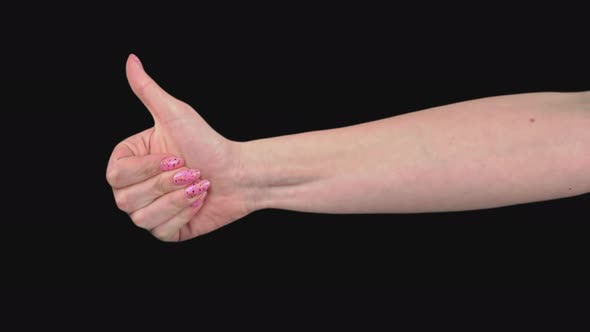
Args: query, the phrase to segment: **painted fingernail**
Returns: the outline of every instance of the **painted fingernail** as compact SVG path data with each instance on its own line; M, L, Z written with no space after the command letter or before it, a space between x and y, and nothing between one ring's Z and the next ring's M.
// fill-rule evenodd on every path
M191 206L191 207L196 208L198 208L203 204L204 200L208 193L206 192L204 192L199 199L192 203Z
M183 166L184 162L184 160L180 158L176 157L169 157L162 160L160 165L160 169L163 171L167 171L175 169Z
M207 180L203 180L186 188L185 192L187 197L189 198L193 198L208 190L210 186L210 182Z
M195 182L200 176L200 171L199 171L195 169L187 169L189 170L184 170L176 173L173 178L173 181L175 185L184 185Z

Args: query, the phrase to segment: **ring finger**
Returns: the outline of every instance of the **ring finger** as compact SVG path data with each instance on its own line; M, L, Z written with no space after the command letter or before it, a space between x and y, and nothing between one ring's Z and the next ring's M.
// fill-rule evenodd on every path
M172 218L184 209L192 204L197 200L199 195L208 190L210 184L208 180L203 180L184 189L175 191L162 196L154 201L150 204L130 214L132 220L137 226L146 229L152 229Z

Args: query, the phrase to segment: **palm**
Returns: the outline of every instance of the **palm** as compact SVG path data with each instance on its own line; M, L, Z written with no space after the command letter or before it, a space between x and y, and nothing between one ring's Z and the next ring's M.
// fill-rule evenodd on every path
M181 157L185 159L187 167L200 169L203 178L210 180L211 186L206 202L200 211L181 229L177 235L178 240L186 240L217 229L249 213L246 198L238 186L239 144L223 137L209 126L192 107L168 95L162 90L144 73L139 72L128 64L128 75L132 88L148 108L154 117L156 126L140 134L143 138L134 142L144 145L136 151L143 151L147 154L162 153L170 153Z

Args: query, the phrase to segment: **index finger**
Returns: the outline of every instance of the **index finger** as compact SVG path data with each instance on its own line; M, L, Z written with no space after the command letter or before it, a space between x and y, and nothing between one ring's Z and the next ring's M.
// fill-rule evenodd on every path
M174 170L183 166L185 161L181 158L170 154L150 154L142 156L135 156L131 150L124 144L116 147L109 162L106 175L108 183L115 189L126 187L130 185L142 182L164 171Z

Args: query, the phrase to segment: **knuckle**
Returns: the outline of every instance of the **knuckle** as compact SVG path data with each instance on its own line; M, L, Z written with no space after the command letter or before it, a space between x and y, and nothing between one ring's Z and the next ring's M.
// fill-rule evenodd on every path
M138 86L138 91L137 91L140 96L145 97L149 95L149 91L152 90L155 84L155 82L151 79L147 79Z
M123 211L128 212L129 212L130 208L130 203L127 195L123 192L116 192L115 195L115 201L118 208Z
M117 183L118 184L120 177L120 172L117 168L113 167L109 169L108 168L106 175L107 182L113 187L116 187Z
M130 216L133 222L136 226L140 228L147 229L147 221L145 215L140 211L139 211L132 213Z
M143 165L143 167L140 167L139 171L141 175L142 178L148 178L152 176L153 176L153 171L151 167L151 165Z
M159 240L165 242L171 242L171 236L167 230L159 228L157 228L152 231L152 235Z
M178 169L171 173L165 172L160 174L157 179L154 185L154 190L161 196L166 194L179 188L181 184L176 184L174 181L174 176L178 173L189 170L187 167L182 167Z
M163 195L167 193L167 189L168 185L167 186L168 181L172 182L172 177L171 175L166 173L162 173L161 175L157 177L156 181L155 181L153 190L154 190L158 197Z
M182 197L175 197L178 195L174 195L173 199L169 200L171 205L174 209L179 210L186 208L189 204L190 202L186 197L184 190L181 190L179 195L182 195Z
M173 105L174 108L181 111L189 111L194 112L194 108L186 102L176 99L176 101Z

